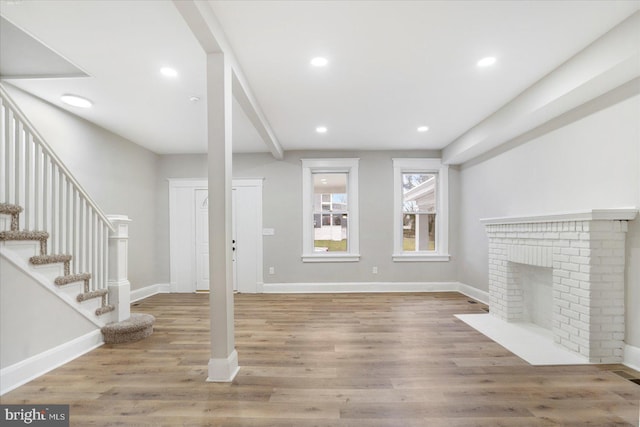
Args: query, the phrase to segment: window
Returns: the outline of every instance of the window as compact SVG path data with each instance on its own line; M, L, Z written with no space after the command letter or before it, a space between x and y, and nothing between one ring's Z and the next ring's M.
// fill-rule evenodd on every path
M448 247L448 167L442 164L440 159L393 159L394 173L394 261L445 261L449 260Z
M357 191L358 165L358 159L302 159L303 177L303 253L302 258L304 262L337 262L359 261L358 224L358 195Z

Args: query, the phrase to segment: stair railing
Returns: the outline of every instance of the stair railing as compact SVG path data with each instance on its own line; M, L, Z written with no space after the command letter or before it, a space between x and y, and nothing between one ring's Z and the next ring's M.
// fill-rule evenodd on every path
M50 235L48 246L48 254L61 253L73 255L71 265L72 273L92 273L91 290L108 289L109 261L109 233L115 229L106 216L82 187L8 94L4 87L0 84L0 178L0 201L19 205L24 208L20 225L22 229L47 231Z

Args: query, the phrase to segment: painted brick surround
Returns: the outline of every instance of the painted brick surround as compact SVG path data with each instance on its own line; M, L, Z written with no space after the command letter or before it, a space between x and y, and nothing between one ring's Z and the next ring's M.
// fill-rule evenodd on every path
M581 354L593 363L620 363L623 358L625 327L625 293L624 289L625 245L627 222L636 216L637 211L633 209L616 209L612 210L596 210L578 213L514 218L500 218L481 220L485 225L489 241L489 292L490 314L509 322L527 321L523 317L524 310L523 291L518 275L518 264L523 264L551 268L553 283L552 331L555 342L574 352Z

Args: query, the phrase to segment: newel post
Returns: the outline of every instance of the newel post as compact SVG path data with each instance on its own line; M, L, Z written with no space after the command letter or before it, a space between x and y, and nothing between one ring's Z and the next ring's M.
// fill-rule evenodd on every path
M107 216L115 230L109 233L109 270L108 283L109 299L110 303L115 305L115 321L127 320L130 316L130 283L128 279L128 230L131 220L125 215L109 215Z

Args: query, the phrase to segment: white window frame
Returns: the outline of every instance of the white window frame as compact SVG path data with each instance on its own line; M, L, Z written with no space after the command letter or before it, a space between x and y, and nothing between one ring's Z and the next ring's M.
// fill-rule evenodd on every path
M393 158L394 176L394 212L393 217L394 249L392 257L394 262L414 262L449 261L448 234L449 211L448 202L448 166L443 164L440 159L410 158ZM404 252L403 247L403 219L402 204L403 200L402 183L402 173L437 173L436 218L436 239L434 251Z
M302 198L303 204L302 208L303 218L303 245L302 262L357 262L360 258L359 248L358 173L359 158L333 158L331 159L302 159L302 183L303 193ZM314 251L313 204L313 173L348 173L347 189L348 221L348 252L324 252L320 253Z

